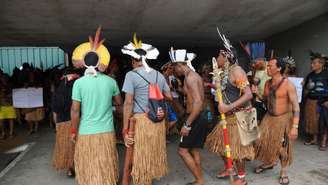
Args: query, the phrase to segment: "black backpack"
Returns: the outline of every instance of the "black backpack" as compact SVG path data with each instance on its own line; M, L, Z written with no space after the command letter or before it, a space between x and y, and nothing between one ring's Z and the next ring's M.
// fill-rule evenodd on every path
M148 117L152 122L156 123L160 122L164 120L166 116L166 105L163 94L162 93L157 83L158 81L158 73L156 70L156 81L154 84L149 82L148 80L144 78L141 74L135 71L134 72L136 73L144 80L148 83L148 109L147 111L142 108L138 102L134 99L134 100L139 107L143 112L147 113Z

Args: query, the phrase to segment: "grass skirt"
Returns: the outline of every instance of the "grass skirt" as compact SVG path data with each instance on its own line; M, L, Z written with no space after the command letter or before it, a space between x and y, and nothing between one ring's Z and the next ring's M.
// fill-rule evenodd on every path
M74 161L75 163L76 178L79 185L116 185L119 177L119 172L118 155L116 145L116 137L114 132L106 133L95 134L89 135L78 135L75 151Z
M265 115L260 126L261 131L261 135L259 139L256 143L256 159L261 161L266 164L270 164L277 161L281 157L282 161L285 161L289 166L292 162L293 158L292 156L293 152L293 141L288 139L289 144L285 147L283 147L285 132L288 135L292 125L292 113L287 113L280 116L271 116L268 114Z
M32 110L32 111L25 114L25 120L28 121L41 121L43 120L45 115L45 111L44 108L36 108Z
M74 158L74 144L71 140L70 136L71 132L71 123L72 122L68 121L67 122L57 123L56 126L56 141L54 150L53 154L52 165L54 169L59 170L73 168Z
M317 101L318 100L306 99L305 110L305 129L306 133L313 135L318 134L319 130L319 125L318 121L319 119L319 115L317 110L318 106Z
M252 144L251 144L247 146L243 146L241 143L237 124L237 120L235 116L234 115L226 118L227 123L227 127L230 143L232 158L234 160L238 160L240 161L245 159L249 160L253 160L255 156L254 148ZM225 148L223 134L223 128L222 124L217 124L213 130L207 137L206 141L205 146L209 151L221 156L225 156Z
M168 170L167 158L166 143L166 130L164 120L159 123L154 123L149 120L145 114L136 114L133 116L136 120L134 141L135 140L134 144L132 173L131 174L135 185L150 185L153 179L159 179L163 176L167 174Z

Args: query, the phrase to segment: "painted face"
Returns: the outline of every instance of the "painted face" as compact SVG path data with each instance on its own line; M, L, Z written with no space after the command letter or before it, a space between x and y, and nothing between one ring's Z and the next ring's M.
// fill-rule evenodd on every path
M311 69L312 71L316 71L322 69L323 68L323 64L321 62L319 58L316 58L312 60L311 63Z
M268 62L267 68L267 71L268 75L272 77L273 76L277 74L278 73L280 73L281 68L277 67L277 60L275 59L271 60Z

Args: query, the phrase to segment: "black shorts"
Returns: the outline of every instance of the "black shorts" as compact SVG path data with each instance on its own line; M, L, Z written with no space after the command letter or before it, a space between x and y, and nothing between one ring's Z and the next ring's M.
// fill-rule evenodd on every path
M207 111L203 111L203 112L199 114L199 115L194 121L191 125L191 129L188 136L181 137L179 147L184 148L190 148L188 149L195 148L203 148L206 138L208 134L209 129L209 125L207 117Z

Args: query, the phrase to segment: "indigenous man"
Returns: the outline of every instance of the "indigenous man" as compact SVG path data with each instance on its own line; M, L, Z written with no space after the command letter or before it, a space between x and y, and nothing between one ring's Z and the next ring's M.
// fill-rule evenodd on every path
M325 62L328 58L322 54L316 53L311 52L311 72L306 78L304 86L305 101L305 129L306 133L313 137L308 141L303 144L308 145L315 145L318 143L319 127L319 114L318 110L319 104L323 104L321 100L325 99L327 91L325 93L328 84L327 79L327 70L324 70ZM323 143L323 147L320 148L324 150L325 146L325 143ZM326 140L324 136L322 139Z
M238 129L238 123L236 115L239 112L252 110L251 102L252 94L245 71L238 65L236 56L235 56L232 45L227 40L223 39L225 43L226 50L220 50L220 51L216 59L217 64L219 68L223 69L222 78L220 84L223 96L223 103L219 104L219 111L226 114L227 128L229 134L229 138L232 158L237 166L239 181L242 184L246 184L245 160L252 160L255 155L253 146L250 144L243 146ZM215 153L224 158L226 150L225 147L223 133L223 125L217 124L213 130L208 136L206 142L206 146L210 151ZM228 167L227 165L225 169L218 173L217 178L224 178L229 176Z
M74 176L74 165L73 167L74 159L74 143L71 142L70 136L71 125L70 110L72 102L72 91L73 85L75 81L79 76L77 71L69 68L66 68L60 82L58 87L53 95L52 100L52 110L54 114L53 118L56 125L56 141L53 156L52 166L57 170L67 170L67 176L72 177Z
M105 71L109 63L110 55L106 47L102 44L104 40L100 41L100 28L98 28L96 35L94 39L90 38L89 41L80 45L74 50L72 58L73 65L77 67L86 66L87 68L83 77L75 81L73 86L72 97L71 117L72 127L71 132L73 141L76 142L74 160L77 180L80 185L89 185L93 184L100 185L116 185L119 177L118 156L116 146L116 140L113 122L112 105L112 98L116 105L121 105L122 102L118 86L115 80L102 73Z
M149 101L149 84L157 84L161 92L164 92L164 96L170 100L172 100L172 98L169 87L163 75L157 71L149 67L145 59L156 59L159 53L157 49L149 44L145 44L137 40L136 36L134 36L134 41L130 43L122 48L122 53L131 56L133 70L126 74L122 91L126 92L124 101L123 124L124 122L123 130L124 140L126 147L133 147L130 145L134 144L132 162L132 172L130 173L133 179L134 185L151 185L153 180L154 179L158 179L168 173L166 147L166 134L165 119L159 122L154 122L148 118L147 113L149 109L148 105ZM129 120L132 116L135 120L135 128L134 135L129 134ZM130 182L123 182L123 184L127 184Z
M299 105L295 86L287 79L283 75L285 68L285 64L282 59L271 59L268 64L268 75L272 77L272 80L268 81L265 85L264 97L267 103L268 111L261 123L261 136L257 143L256 158L264 163L255 169L255 173L260 173L268 169L272 169L276 161L280 158L281 164L281 169L279 183L282 184L289 184L289 181L286 170L287 166L292 163L293 142L297 137L298 133L299 115Z
M196 55L192 53L189 53L185 50L175 50L171 49L169 53L171 58L174 69L174 74L179 77L184 77L184 90L186 94L187 98L187 111L188 116L180 132L181 136L181 140L179 146L179 153L186 165L192 173L196 181L188 184L189 185L203 185L205 184L201 169L200 153L199 149L203 148L208 131L207 116L207 112L205 111L204 94L203 80L194 70L190 62L195 58Z
M170 102L173 109L177 114L179 119L182 119L185 111L182 105L183 105L183 101L182 103L181 98L179 90L182 85L179 79L176 78L173 73L173 68L170 61L169 63L164 64L161 68L163 74L166 79L169 86L170 87L173 99L173 100L174 101Z

